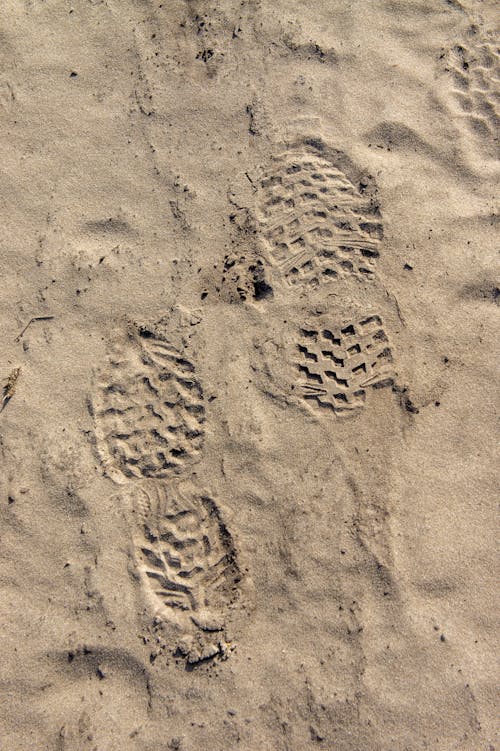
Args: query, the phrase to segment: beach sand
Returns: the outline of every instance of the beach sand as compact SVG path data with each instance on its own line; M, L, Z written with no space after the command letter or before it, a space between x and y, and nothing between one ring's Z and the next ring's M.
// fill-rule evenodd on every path
M496 247L500 57L495 3L481 0L243 0L3 0L1 19L0 119L2 124L1 377L5 379L0 424L1 602L0 751L418 751L494 751L496 744L495 482L499 280Z

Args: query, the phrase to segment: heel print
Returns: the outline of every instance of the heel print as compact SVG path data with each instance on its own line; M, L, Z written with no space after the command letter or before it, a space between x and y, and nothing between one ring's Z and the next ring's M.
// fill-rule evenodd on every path
M226 617L240 597L240 583L242 578L237 562L234 543L216 504L208 495L198 492L192 484L174 484L167 489L165 483L148 483L148 489L142 488L137 508L138 524L133 537L137 568L152 609L159 618L177 625L183 634L176 646L191 664L217 656L227 656L228 646L224 634Z

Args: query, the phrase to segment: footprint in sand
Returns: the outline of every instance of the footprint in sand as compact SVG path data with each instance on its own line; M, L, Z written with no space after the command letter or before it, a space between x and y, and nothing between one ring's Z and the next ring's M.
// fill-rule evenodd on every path
M500 125L500 51L494 39L479 34L476 26L472 26L467 32L464 39L445 50L441 56L448 79L448 96L452 111L458 122L463 124L468 135L475 140L480 149L486 156L497 159L499 155L498 136Z
M164 322L148 327L129 324L126 340L116 347L107 365L96 376L92 405L98 451L105 473L117 483L128 485L133 529L132 533L135 563L152 618L171 626L170 645L173 652L184 656L190 665L216 657L226 658L230 650L224 631L227 613L239 598L241 578L234 543L216 503L190 480L191 468L200 460L204 438L205 412L203 390L196 376L194 364L163 335Z
M373 181L354 167L343 153L330 149L318 138L300 140L275 157L258 182L256 214L260 233L270 263L287 283L303 285L313 288L347 276L354 276L361 280L373 278L381 238L383 234L379 207L373 192Z
M376 267L383 235L382 219L374 179L360 169L342 152L328 146L318 137L299 138L270 159L270 164L262 169L255 194L255 218L261 249L274 285L282 288L284 298L291 302L286 316L287 328L278 346L289 362L290 389L311 406L338 414L364 407L368 389L394 385L392 349L377 304L377 278ZM341 316L325 313L330 296L347 299ZM273 364L268 362L268 371L273 372ZM310 311L306 318L304 308Z

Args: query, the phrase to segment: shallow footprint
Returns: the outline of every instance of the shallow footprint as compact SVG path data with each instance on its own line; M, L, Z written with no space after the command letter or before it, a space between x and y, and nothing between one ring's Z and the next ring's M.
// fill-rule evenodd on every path
M202 388L195 374L195 367L182 353L154 328L129 324L127 339L115 348L107 366L98 373L94 389L92 404L98 451L106 473L116 482L121 483L134 479L165 478L179 474L185 467L198 459L204 438L205 411Z

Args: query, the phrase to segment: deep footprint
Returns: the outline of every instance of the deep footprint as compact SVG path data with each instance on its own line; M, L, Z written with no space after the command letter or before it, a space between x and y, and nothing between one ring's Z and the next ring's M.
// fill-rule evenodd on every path
M352 321L339 326L326 322L302 327L297 345L298 359L295 366L301 376L300 387L304 399L323 409L339 412L358 409L364 405L369 387L379 388L393 384L392 355L390 345L379 316L373 315L357 321Z
M342 153L329 149L319 139L304 139L273 159L273 164L259 179L257 194L257 218L260 232L270 263L276 267L288 284L301 284L315 287L348 276L354 276L362 281L374 276L376 260L379 256L379 242L383 235L379 206L374 197L374 186L372 178L363 176Z

